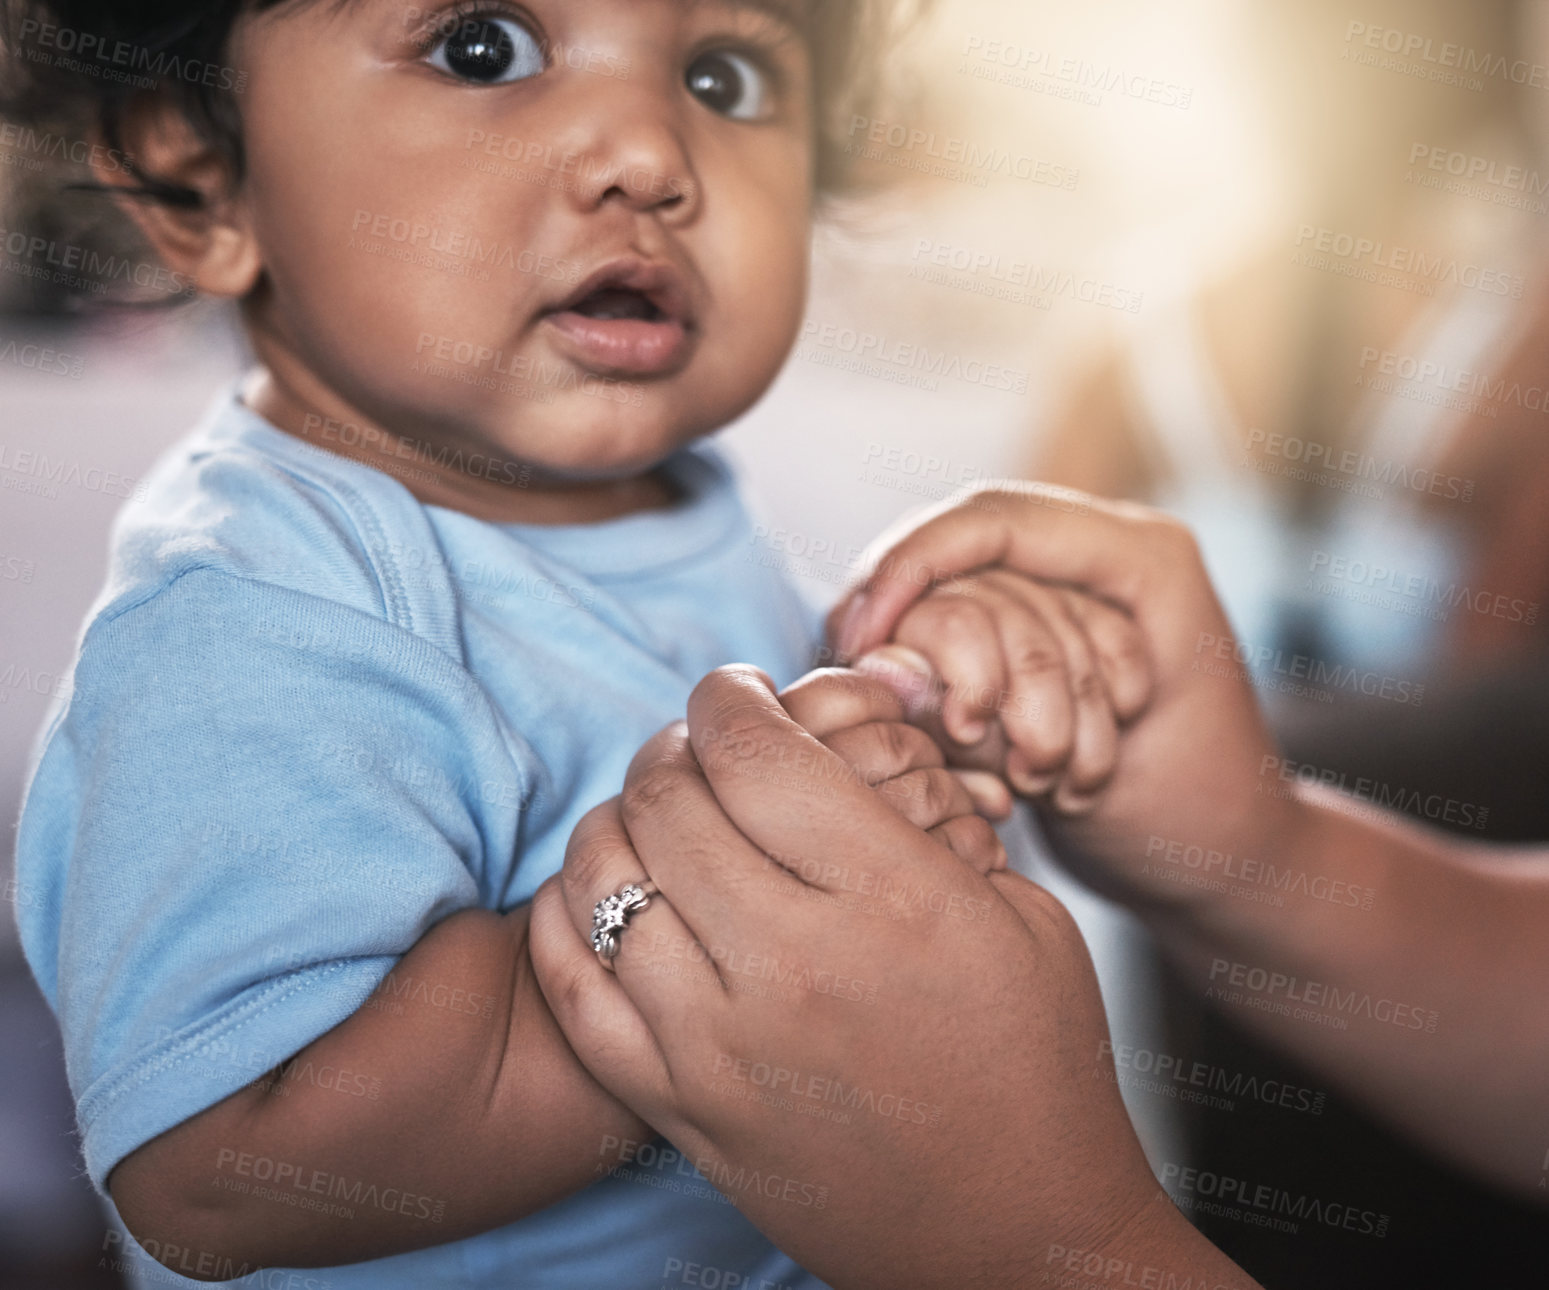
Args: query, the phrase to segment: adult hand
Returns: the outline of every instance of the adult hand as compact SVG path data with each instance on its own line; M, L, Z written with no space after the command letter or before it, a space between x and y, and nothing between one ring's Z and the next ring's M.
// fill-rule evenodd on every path
M1265 664L1279 685L1355 686L1399 701L1415 697L1405 684L1235 638L1209 581L1198 547L1182 525L1153 511L1033 485L1005 485L938 508L883 542L874 573L830 619L842 654L861 653L883 643L926 588L986 567L1009 570L1105 598L1132 618L1150 651L1156 684L1150 707L1123 732L1115 771L1089 816L1045 822L1070 867L1144 914L1184 978L1221 1008L1415 1141L1521 1197L1544 1204L1544 1143L1549 1140L1549 1014L1523 986L1549 980L1549 852L1489 848L1352 806L1347 797L1314 785L1288 789L1253 691L1248 664Z
M1261 771L1276 752L1243 662L1259 647L1239 645L1211 585L1197 545L1186 527L1154 510L1034 485L1005 484L938 506L879 540L874 574L842 600L830 618L830 636L840 656L857 657L891 640L897 627L932 587L986 571L1011 573L1066 587L1116 607L1137 627L1153 685L1148 706L1123 733L1110 777L1085 816L1045 819L1065 858L1094 885L1138 907L1199 903L1200 889L1180 884L1181 866L1154 862L1157 854L1270 855L1301 827L1299 805L1265 793ZM1118 635L1114 650L1132 649L1134 642Z
M540 889L532 913L532 956L554 1015L594 1077L673 1142L780 1246L837 1287L1015 1286L1078 1255L1237 1287L1251 1283L1183 1221L1151 1178L1102 1053L1107 1030L1088 954L1067 912L1047 893L1010 872L978 873L895 811L784 711L763 674L734 667L712 674L693 693L686 722L657 735L633 762L622 797L592 812L575 831L563 874ZM625 930L610 974L586 944L596 900L649 875L661 891ZM839 903L846 891L872 894L870 906ZM707 970L684 973L685 946Z

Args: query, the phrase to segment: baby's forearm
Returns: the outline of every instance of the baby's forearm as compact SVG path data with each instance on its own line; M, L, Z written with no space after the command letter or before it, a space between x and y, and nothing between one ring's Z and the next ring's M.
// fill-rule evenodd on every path
M154 1250L178 1250L178 1271L208 1267L211 1279L230 1276L231 1266L327 1266L361 1261L455 1240L516 1220L583 1188L619 1161L606 1146L650 1133L640 1121L602 1089L578 1062L549 1011L530 966L526 906L505 916L482 910L460 912L435 927L407 954L362 1009L265 1078L144 1145L118 1165L109 1179L110 1192L130 1231ZM351 1073L349 1080L316 1077L323 1070Z
M1434 1150L1509 1189L1541 1201L1547 1136L1530 1126L1549 1126L1549 1094L1542 1073L1549 1062L1549 1014L1521 1003L1541 996L1549 980L1549 941L1541 932L1549 913L1549 854L1469 846L1405 821L1359 817L1331 793L1304 793L1297 827L1282 836L1257 870L1222 877L1196 899L1154 914L1156 925L1201 993L1219 1002L1222 1012L1269 1039Z

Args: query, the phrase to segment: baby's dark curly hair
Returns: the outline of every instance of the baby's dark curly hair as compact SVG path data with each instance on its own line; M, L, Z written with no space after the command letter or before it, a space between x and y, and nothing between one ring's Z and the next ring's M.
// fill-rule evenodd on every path
M180 3L175 0L0 0L0 117L14 129L57 130L74 144L63 153L75 162L91 147L133 177L138 198L196 210L202 203L200 193L147 172L122 146L122 126L127 108L138 94L170 95L192 126L226 158L233 183L241 183L245 169L239 75L225 61L234 26L246 14L325 3L342 9L357 0L208 0L204 3ZM879 89L886 52L895 38L932 0L806 0L800 7L812 53L816 120L815 183L819 197L837 197L853 190L845 135L852 113L866 114ZM53 194L95 189L81 166L54 174ZM45 223L60 217L39 211Z

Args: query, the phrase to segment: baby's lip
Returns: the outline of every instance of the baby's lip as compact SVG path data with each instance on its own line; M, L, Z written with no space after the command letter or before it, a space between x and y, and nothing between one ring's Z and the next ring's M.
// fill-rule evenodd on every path
M690 295L685 277L676 267L664 261L655 261L636 256L625 256L604 263L585 278L565 297L545 310L546 314L569 312L598 292L609 289L639 292L663 315L662 321L690 329L694 322Z

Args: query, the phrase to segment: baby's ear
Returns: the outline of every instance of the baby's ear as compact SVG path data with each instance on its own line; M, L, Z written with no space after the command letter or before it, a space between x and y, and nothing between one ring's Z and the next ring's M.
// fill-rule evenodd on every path
M245 202L241 198L230 161L218 146L202 135L170 93L139 94L126 106L119 124L119 144L132 162L132 171L107 160L94 163L96 181L118 192L120 203L142 232L164 266L205 294L240 299L257 284L263 264Z

